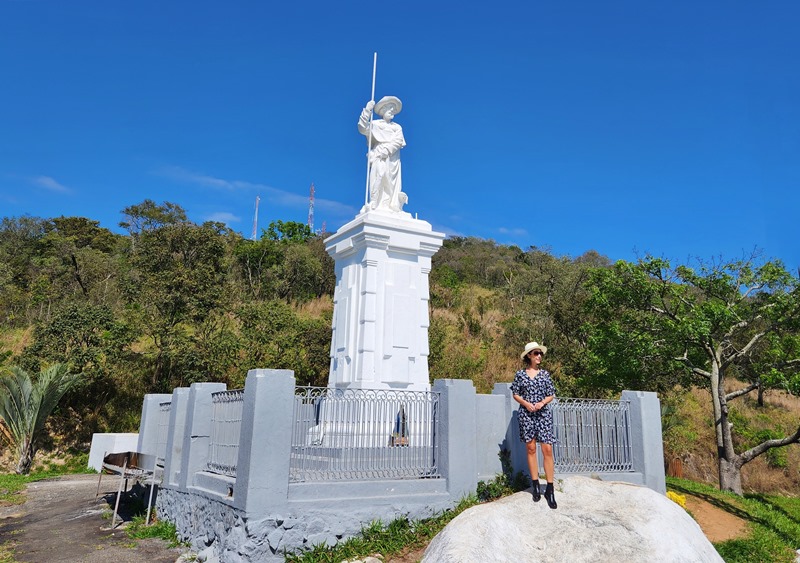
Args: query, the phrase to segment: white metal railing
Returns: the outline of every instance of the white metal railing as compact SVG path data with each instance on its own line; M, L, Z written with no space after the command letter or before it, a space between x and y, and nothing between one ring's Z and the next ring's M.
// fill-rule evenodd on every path
M163 467L165 460L170 419L171 401L159 403L158 435L157 440L156 463Z
M290 482L336 480L348 480L439 477L438 462L438 413L439 393L390 390L361 390L312 387L296 387L290 467Z
M235 477L237 467L244 395L244 389L238 389L212 393L212 408L211 433L207 466L209 471Z
M439 478L439 393L390 390L369 390L310 387L297 387L295 391L289 482L339 480ZM617 472L633 471L629 402L623 401L560 398L553 402L554 428L557 442L554 446L555 465L558 473ZM235 477L238 457L244 389L212 393L212 424L207 467L209 471ZM166 425L161 429L161 421L168 425L170 404L162 402L159 439L159 455L162 460L166 447Z
M604 472L624 472L633 470L629 402L625 401L561 398L554 401L554 428L557 442L554 446L554 453L556 472L563 473Z

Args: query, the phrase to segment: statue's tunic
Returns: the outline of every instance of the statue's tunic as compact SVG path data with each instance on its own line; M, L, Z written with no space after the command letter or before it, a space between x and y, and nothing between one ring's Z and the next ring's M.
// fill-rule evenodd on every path
M394 211L401 211L403 203L400 196L402 187L401 172L400 150L406 145L401 126L393 122L388 122L383 119L373 120L370 128L370 110L364 109L359 119L358 126L359 132L367 137L368 146L370 142L370 129L371 129L370 205L372 209L384 208Z

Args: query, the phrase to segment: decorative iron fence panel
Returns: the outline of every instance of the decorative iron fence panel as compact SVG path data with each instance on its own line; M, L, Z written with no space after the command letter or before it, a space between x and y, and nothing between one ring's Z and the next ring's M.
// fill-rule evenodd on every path
M337 480L424 478L438 478L438 440L439 426L438 413L439 393L389 390L348 390L314 387L296 387L290 470L290 482Z
M159 405L158 434L157 441L157 453L156 451L157 464L163 466L165 461L166 452L170 418L171 402L160 402Z
M235 477L236 475L239 447L244 396L244 389L217 392L212 394L212 408L211 433L207 466L209 471Z
M554 446L555 467L558 473L608 472L620 472L633 471L629 403L622 401L561 398L554 401L554 430L558 441Z

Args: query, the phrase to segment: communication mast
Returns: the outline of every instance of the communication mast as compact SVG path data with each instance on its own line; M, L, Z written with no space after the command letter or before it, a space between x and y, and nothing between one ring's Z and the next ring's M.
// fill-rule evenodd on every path
M308 216L308 226L311 232L314 233L314 206L315 188L313 182L310 187L309 209Z
M258 232L257 230L258 216L258 210L260 198L259 196L256 196L255 203L255 209L253 222L252 235L251 237L253 241L257 240L257 236Z

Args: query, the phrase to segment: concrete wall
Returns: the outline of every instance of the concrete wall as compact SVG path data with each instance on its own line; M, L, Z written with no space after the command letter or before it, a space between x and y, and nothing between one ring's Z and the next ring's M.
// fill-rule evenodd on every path
M630 402L631 432L634 470L642 475L643 484L659 493L666 494L663 454L661 415L660 403L656 393L639 391L623 391L621 398Z
M377 519L387 523L400 517L419 519L429 517L455 505L454 498L448 490L448 483L464 483L458 498L473 491L476 475L474 469L463 473L460 479L421 479L332 482L289 483L289 460L295 381L292 372L284 370L250 370L246 381L236 479L206 471L211 412L211 393L225 389L221 384L195 383L187 390L177 388L173 395L164 482L157 498L159 516L176 524L179 535L199 551L211 546L223 561L283 561L283 552L303 549L324 541L330 543L358 534L362 527ZM458 389L467 396L475 397L471 382L459 382ZM462 413L474 423L474 416ZM183 428L181 441L178 428Z
M135 451L153 455L157 455L160 412L160 403L171 401L172 394L149 394L144 397L140 422L140 427L137 447Z
M200 551L210 546L225 561L282 561L284 551L302 550L323 542L330 544L358 533L362 527L377 519L387 523L401 517L416 519L428 517L457 504L464 496L474 493L479 480L492 480L502 469L499 454L503 449L510 450L513 470L527 472L524 444L519 441L515 407L508 384L498 384L491 395L478 395L470 380L436 380L432 390L439 393L439 479L418 479L289 483L289 467L295 382L292 372L284 370L251 370L246 381L236 479L207 471L211 413L211 393L226 389L222 384L199 383L173 392L164 479L157 501L159 516L176 524L179 536ZM664 493L663 464L661 460L660 410L657 397L653 393L625 392L622 398L631 402L635 471L622 474L603 474L601 478L644 484ZM164 396L145 400L142 429L144 443L153 443L151 420Z

